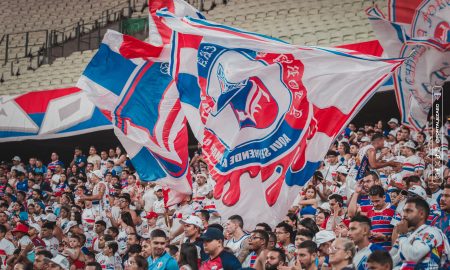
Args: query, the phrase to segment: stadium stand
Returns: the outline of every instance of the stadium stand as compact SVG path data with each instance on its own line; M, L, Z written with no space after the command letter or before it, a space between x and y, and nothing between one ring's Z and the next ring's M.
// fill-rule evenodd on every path
M294 44L308 45L331 46L373 40L374 36L368 21L363 11L375 2L364 0L345 0L341 1L327 0L316 1L280 0L228 0L225 5L222 1L215 0L205 5L214 8L204 12L207 19L220 23L275 37ZM128 5L128 1L120 0L109 1L103 0L94 2L89 0L76 1L36 1L36 5L30 6L23 0L19 2L8 0L4 2L6 7L0 11L0 20L1 24L0 35L42 29L51 29L55 26L69 28L68 37L72 36L70 25L80 21L91 21L104 15L106 10L116 11L122 9ZM18 59L17 54L25 54L24 49L19 47L13 50L8 54L13 58L5 65L0 67L0 95L8 94L13 95L35 90L63 88L73 86L84 68L94 54L95 50L75 52L68 56L58 58L50 64L33 65L32 58ZM132 18L138 18L146 17L145 0L135 0L132 4L133 8ZM36 34L30 34L28 39L39 45L29 48L31 53L38 52L42 45L43 38ZM20 35L9 44L20 44L24 42L25 36ZM384 11L387 6L386 1L379 1L375 3ZM0 41L0 58L4 53L2 43ZM28 14L28 20L23 20L24 14ZM34 8L39 5L39 9ZM91 30L86 28L86 32Z

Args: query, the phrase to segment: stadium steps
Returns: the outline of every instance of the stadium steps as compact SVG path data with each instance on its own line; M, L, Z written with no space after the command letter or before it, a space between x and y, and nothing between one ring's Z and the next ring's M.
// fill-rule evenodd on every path
M367 41L375 38L364 12L366 8L372 5L372 0L242 0L229 0L227 5L218 4L214 9L204 13L207 19L246 30L266 34L298 45L323 46L330 46ZM10 74L9 67L0 67L0 74L4 73L5 82L0 85L0 95L9 94L18 94L33 90L62 88L74 86L83 70L94 54L95 50L73 53L67 57L57 58L52 65L44 65L33 71L27 69L27 62L21 64L19 77ZM106 8L102 3L110 1L100 0L95 3L85 0L79 2L91 2L79 12L80 16L90 16L95 15L94 9ZM52 0L50 1L36 0L46 8L54 5L45 3L63 2L57 5L59 9L67 10L74 5L65 0L61 1ZM379 1L375 2L386 15L387 1ZM148 11L144 9L142 13L134 13L133 17L146 17ZM51 20L63 23L63 17L53 16ZM146 0L139 0L137 6L138 11L143 6ZM27 24L15 22L17 26L32 27ZM31 14L35 20L39 20L38 16ZM9 3L16 2L12 0L5 0ZM23 4L25 0L19 0ZM0 14L5 13L4 9Z

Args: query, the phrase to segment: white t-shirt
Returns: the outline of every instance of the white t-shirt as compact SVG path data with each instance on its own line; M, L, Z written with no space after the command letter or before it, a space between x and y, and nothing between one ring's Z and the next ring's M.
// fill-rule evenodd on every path
M154 190L153 188L150 188L146 189L143 196L144 202L144 209L146 212L150 212L152 209L154 203L157 199L156 195L154 194Z
M49 239L42 239L46 245L46 250L50 251L54 257L55 256L58 254L59 241L54 237L53 237Z
M120 229L117 237L118 249L119 254L123 255L124 254L125 254L127 247L127 239L128 235L125 229Z
M108 257L101 252L102 253L97 254L96 257L96 261L101 265L102 269L109 270L120 270L122 269L121 258L117 253L113 256Z
M90 163L94 164L95 165L97 163L101 164L99 163L101 163L101 159L99 155L96 154L92 156L88 156L87 158L87 162Z
M7 256L8 256L12 255L15 249L15 248L14 244L5 238L4 237L1 241L0 239L0 257L2 262L1 265L1 269L6 269L6 262Z

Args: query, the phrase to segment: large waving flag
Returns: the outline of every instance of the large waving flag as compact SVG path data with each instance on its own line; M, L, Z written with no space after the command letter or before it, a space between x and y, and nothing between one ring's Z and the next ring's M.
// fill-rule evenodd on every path
M425 0L390 0L388 7L389 14L388 17L391 22L401 25L405 30L407 35L413 40L425 42L434 47L445 50L450 48L450 6L447 1Z
M191 186L188 162L188 137L185 117L181 110L178 92L174 82L168 74L168 63L152 61L148 58L159 56L161 49L128 36L112 31L108 31L105 36L99 49L83 73L77 85L86 92L95 105L102 109L110 111L115 133L126 150L141 179L145 181L157 181L163 186L170 188L168 206L178 202L185 196L191 193Z
M76 135L112 128L106 112L98 109L87 97L85 93L76 87L70 88L58 89L29 92L18 96L0 96L0 142L17 141L32 139L46 139L57 138Z
M259 35L193 18L177 18L166 12L160 12L167 26L175 31L172 40L172 57L170 70L179 90L183 108L191 125L201 126L196 134L203 145L203 151L216 184L214 194L220 212L225 218L233 214L239 214L246 219L246 228L253 228L256 222L265 221L272 225L281 220L293 201L299 190L310 178L319 165L333 140L390 74L401 64L402 60L384 60L347 54L344 50L293 46Z
M160 17L156 14L158 10L166 9L170 12L176 16L180 17L189 16L196 18L204 18L202 14L196 9L183 0L148 0L149 12L149 42L154 45L158 45L159 46L169 44L172 33L172 30L163 24Z
M408 21L406 14L400 12L395 16L403 23L397 23L386 20L378 8L372 7L367 10L368 16L374 30L388 57L394 57L407 58L404 64L394 73L393 80L396 97L402 119L402 123L417 130L421 129L426 125L428 114L434 101L433 90L438 88L450 79L450 52L448 49L448 43L436 43L432 36L428 37L424 36L422 40L411 38L409 33L411 26L404 23ZM441 46L433 46L439 44Z

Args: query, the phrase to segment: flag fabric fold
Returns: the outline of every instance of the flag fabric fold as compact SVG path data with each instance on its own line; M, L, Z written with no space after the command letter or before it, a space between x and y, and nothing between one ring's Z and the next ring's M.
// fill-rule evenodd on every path
M394 59L386 60L353 54L337 49L293 46L264 36L192 18L178 18L167 12L159 12L165 24L173 30L171 59L169 70L177 85L183 109L196 137L202 142L204 154L213 178L216 182L214 193L218 208L224 218L237 213L247 221L246 228L253 228L257 219L272 224L281 220L300 189L310 178L319 165L333 140L378 88L403 61Z
M191 184L188 161L188 137L185 117L181 109L178 91L174 82L168 73L168 63L155 61L148 59L158 57L161 52L161 47L154 46L114 31L107 31L98 51L86 68L78 82L77 86L85 91L96 106L102 109L110 111L115 133L124 147L139 175L142 181L156 181L160 184L170 189L168 205L175 204L191 193Z
M384 50L388 57L393 57L406 58L405 63L397 70L393 76L393 84L399 109L401 116L401 122L405 125L417 130L423 129L427 122L428 114L435 99L433 95L433 88L442 86L450 77L450 54L448 41L437 38L432 35L428 35L424 32L419 36L410 31L421 26L418 20L413 20L421 12L419 4L412 6L412 1L409 3L397 3L392 6L390 10L391 17L395 18L395 21L388 21L377 7L370 8L366 11L372 26ZM432 23L431 16L428 23ZM444 10L449 10L449 7L445 7Z
M166 9L174 15L179 17L190 16L195 18L199 18L203 19L204 17L198 10L193 7L183 0L148 0L149 12L149 43L151 44L160 46L170 44L170 39L172 34L172 30L163 24L160 17L156 14L158 10Z

